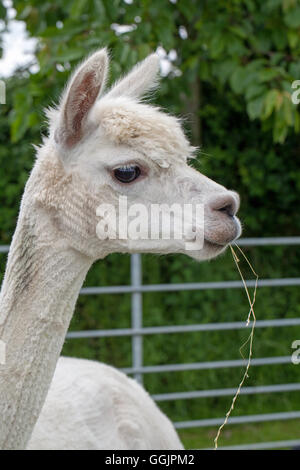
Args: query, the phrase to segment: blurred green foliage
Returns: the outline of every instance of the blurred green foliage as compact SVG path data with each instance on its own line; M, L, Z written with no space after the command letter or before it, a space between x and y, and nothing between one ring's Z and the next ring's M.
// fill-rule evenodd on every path
M241 217L244 227L244 236L300 235L299 108L291 102L292 82L300 77L300 2L296 0L176 0L146 0L127 2L120 0L65 0L58 2L14 0L18 20L25 21L30 35L39 39L36 54L39 71L31 74L28 67L6 80L8 104L0 106L0 243L9 244L14 229L23 187L34 161L34 150L31 144L41 143L41 133L47 132L42 109L56 102L73 66L92 50L106 45L111 51L111 82L160 45L172 60L172 70L162 80L155 102L172 112L185 117L184 125L192 141L201 147L198 159L192 164L210 177L241 194ZM247 300L242 290L209 291L144 294L144 322L145 326L243 320L248 314ZM145 364L175 363L239 358L239 348L246 338L247 331L231 331L149 336L144 338ZM232 260L228 253L217 260L200 265L183 256L156 257L148 255L143 257L144 283L187 282L239 279ZM130 295L124 295L81 296L70 329L130 327ZM230 369L148 375L144 379L147 388L154 393L210 388L235 387L240 381L241 369ZM131 365L131 340L126 338L68 340L64 348L64 354L94 358L122 367ZM271 247L246 250L261 278L299 277L300 248ZM256 312L257 319L299 317L300 293L296 287L277 289L261 289L258 293ZM161 404L173 420L221 417L229 406L230 397L165 403ZM291 342L300 336L300 329L294 328L257 330L253 356L291 355ZM293 393L241 397L236 408L238 414L299 410L299 397ZM85 285L120 285L129 283L129 257L116 254L93 266ZM292 382L300 379L296 365L252 368L247 385ZM119 33L116 25L129 25L127 32ZM5 258L2 254L0 261L3 275ZM5 10L0 7L0 18L5 18ZM246 277L251 275L244 266Z
M23 116L31 112L32 100L38 105L43 98L38 87L42 79L45 87L54 97L67 75L55 70L56 65L72 64L81 59L86 52L103 45L110 47L113 54L112 79L160 45L168 51L176 49L177 55L174 65L180 68L182 76L174 82L179 99L174 100L182 110L181 97L183 91L193 90L191 84L199 79L224 93L229 89L236 95L241 97L247 114L251 120L259 119L264 130L271 130L275 142L283 142L290 131L299 132L300 121L298 109L291 101L291 82L300 77L300 34L300 6L298 0L229 0L179 0L175 2L156 0L147 0L127 2L120 0L65 0L59 3L21 0L15 0L14 5L18 13L17 18L26 22L30 35L40 38L37 56L40 66L40 73L29 82L26 104L16 112ZM16 127L13 137L16 141L31 123L21 120L22 132ZM130 25L132 31L125 34L115 34L117 25ZM15 100L24 99L22 93L16 95Z

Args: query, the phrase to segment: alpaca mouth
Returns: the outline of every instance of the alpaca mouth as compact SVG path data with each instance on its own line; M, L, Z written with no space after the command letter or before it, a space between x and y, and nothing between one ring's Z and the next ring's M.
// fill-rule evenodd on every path
M211 250L217 251L221 251L225 249L229 244L230 242L229 243L221 244L215 243L210 241L206 239L204 241L204 248L207 248Z
M240 237L242 231L241 224L239 220L235 215L231 219L230 224L227 223L224 228L216 232L212 231L212 233L206 233L204 239L204 244L209 248L213 248L217 250L222 250L232 243Z

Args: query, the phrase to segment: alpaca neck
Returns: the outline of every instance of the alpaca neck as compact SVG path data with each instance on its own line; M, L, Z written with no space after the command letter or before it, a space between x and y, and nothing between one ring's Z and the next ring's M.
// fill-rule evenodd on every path
M46 397L62 347L80 289L92 261L50 235L45 217L44 223L39 223L43 218L32 220L32 211L25 211L24 215L21 210L17 228L11 246L5 275L0 296L0 338L6 345L6 361L0 367L0 449L18 449L25 448L29 439Z

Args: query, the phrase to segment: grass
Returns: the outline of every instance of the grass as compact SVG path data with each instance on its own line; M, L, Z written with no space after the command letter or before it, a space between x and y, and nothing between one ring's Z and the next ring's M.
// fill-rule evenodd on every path
M223 430L222 434L219 439L219 447L263 442L267 442L300 439L300 420L289 420L287 421L278 421L254 424L238 425L227 425ZM178 432L181 439L186 449L214 448L214 441L217 431L217 427L211 427L209 428L196 428L180 430Z

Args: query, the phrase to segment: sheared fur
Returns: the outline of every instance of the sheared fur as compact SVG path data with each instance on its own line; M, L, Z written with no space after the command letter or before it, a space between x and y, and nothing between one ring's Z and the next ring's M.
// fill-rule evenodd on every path
M29 450L59 449L64 450L80 449L84 450L101 449L114 449L118 450L135 449L182 449L182 445L169 419L164 415L160 411L146 391L132 379L128 378L122 373L113 368L98 362L61 357L58 362L52 384L40 417L28 446Z

